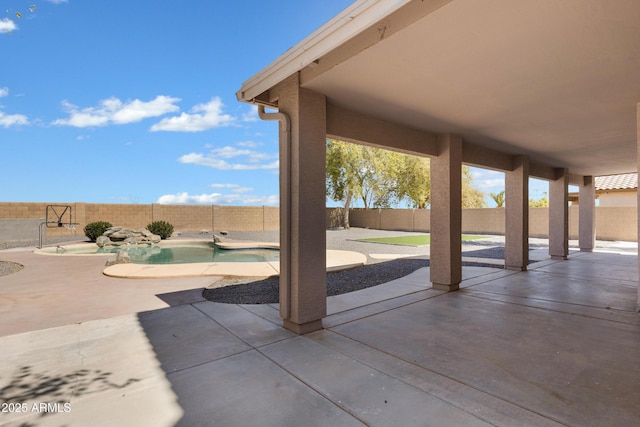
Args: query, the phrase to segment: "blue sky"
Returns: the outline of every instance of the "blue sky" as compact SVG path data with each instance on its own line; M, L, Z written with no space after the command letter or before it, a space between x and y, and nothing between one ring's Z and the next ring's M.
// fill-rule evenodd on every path
M278 161L277 124L259 120L254 107L236 102L235 93L245 81L350 4L350 0L195 1L49 0L3 0L0 15L0 150L3 184L0 189L0 202L175 203L235 205L278 205ZM504 185L504 174L474 169L475 185L487 193L501 191ZM545 190L531 187L531 197L540 198Z

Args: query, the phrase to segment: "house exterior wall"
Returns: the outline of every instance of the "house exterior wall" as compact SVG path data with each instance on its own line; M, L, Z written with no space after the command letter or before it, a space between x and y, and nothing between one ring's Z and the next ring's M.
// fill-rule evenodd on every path
M637 206L637 191L611 191L607 192L599 193L598 198L599 202L599 206Z

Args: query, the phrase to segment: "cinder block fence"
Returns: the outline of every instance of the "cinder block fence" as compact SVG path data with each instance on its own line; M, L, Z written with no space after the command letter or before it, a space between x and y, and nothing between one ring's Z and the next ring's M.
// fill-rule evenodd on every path
M9 241L38 239L38 225L44 221L47 204L71 205L72 220L66 213L62 221L80 223L75 235L82 236L84 225L98 221L107 221L113 224L136 228L146 227L151 222L161 220L171 223L176 231L251 231L274 230L279 229L279 207L247 207L243 206L135 204L48 203L24 203L2 202L0 206L0 248ZM430 211L414 209L350 209L350 226L375 229L426 232L430 231ZM637 207L596 207L596 236L601 240L637 241ZM505 215L503 207L482 209L464 209L462 219L463 233L490 234L505 234ZM529 229L531 237L548 237L548 208L529 208ZM570 239L578 239L578 206L571 206L569 210ZM326 208L326 226L331 228L340 226L340 208ZM72 232L63 227L47 228L47 237L73 236Z

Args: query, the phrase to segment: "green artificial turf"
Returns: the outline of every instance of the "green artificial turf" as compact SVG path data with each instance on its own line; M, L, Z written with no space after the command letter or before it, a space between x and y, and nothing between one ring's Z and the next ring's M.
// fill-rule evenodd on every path
M429 233L424 235L401 236L395 237L375 238L371 238L361 239L358 241L368 242L390 244L394 245L417 246L424 246L430 244L430 237ZM463 241L474 240L485 238L487 236L467 235L463 235L462 238Z

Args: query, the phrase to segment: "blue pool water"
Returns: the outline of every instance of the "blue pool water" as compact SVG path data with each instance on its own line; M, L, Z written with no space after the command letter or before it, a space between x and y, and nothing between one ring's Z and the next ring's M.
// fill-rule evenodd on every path
M279 261L279 249L239 249L227 250L219 248L212 244L206 245L174 246L165 247L155 246L110 247L106 248L68 249L63 254L115 254L123 250L127 252L132 263L143 264L172 264L218 262L256 262Z

